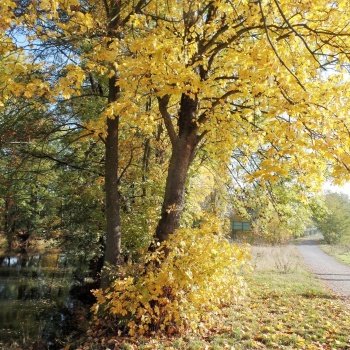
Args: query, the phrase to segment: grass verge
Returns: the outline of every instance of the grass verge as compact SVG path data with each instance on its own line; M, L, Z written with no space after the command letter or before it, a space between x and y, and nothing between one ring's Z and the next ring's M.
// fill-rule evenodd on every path
M340 262L349 266L350 266L350 240L349 238L349 242L337 244L333 245L325 244L320 245L321 249L324 251L328 254L332 256Z
M295 239L295 243L300 242L310 239L315 239L319 241L319 247L325 252L329 255L333 257L340 262L346 265L350 266L350 236L346 235L341 238L339 243L333 244L326 244L323 239L322 235L318 234L313 236L302 237Z
M318 281L305 271L296 246L276 247L252 247L252 264L256 269L248 278L248 293L244 298L235 304L224 309L220 317L213 315L211 324L203 324L202 333L195 336L186 334L175 337L158 337L133 339L113 336L108 337L93 335L78 349L123 349L127 350L140 349L234 349L238 350L243 349L350 349L349 332L349 324L350 312L344 305L342 301L324 291Z

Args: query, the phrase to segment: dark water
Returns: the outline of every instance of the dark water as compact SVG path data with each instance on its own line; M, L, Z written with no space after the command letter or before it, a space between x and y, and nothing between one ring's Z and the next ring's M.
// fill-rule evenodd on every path
M55 253L56 254L32 255L18 255L0 256L0 349L7 349L9 344L16 344L25 348L31 344L33 349L59 349L59 339L63 339L71 326L69 322L74 308L74 302L69 293L73 280L73 268L69 263L66 255Z

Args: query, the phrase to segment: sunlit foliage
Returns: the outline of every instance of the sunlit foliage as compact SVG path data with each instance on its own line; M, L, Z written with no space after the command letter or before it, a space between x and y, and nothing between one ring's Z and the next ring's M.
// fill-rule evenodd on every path
M201 155L204 162L214 159L223 175L234 159L240 169L236 188L231 193L242 197L231 200L237 202L262 191L261 207L272 208L270 214L281 213L287 220L300 213L298 204L308 200L312 192L319 190L327 170L334 182L340 183L350 179L349 102L350 9L346 1L271 0L213 1L97 1L61 0L6 1L0 9L0 28L3 32L0 42L0 53L10 60L0 78L2 108L18 97L33 101L33 106L43 112L63 104L69 105L65 112L75 114L74 101L82 101L84 116L80 128L88 132L77 137L89 142L102 140L105 147L105 175L107 231L105 262L120 266L122 232L130 231L129 249L137 239L136 248L145 246L151 233L160 243L160 248L147 261L148 269L122 274L105 293L97 292L99 304L104 305L107 316L129 317L127 324L130 332L143 333L154 327L170 331L171 327L192 328L189 318L199 321L201 310L221 305L241 289L236 287L238 266L244 261L244 253L231 264L231 249L207 223L196 229L191 228L191 216L196 217L194 200L184 218L186 186L195 182L195 158ZM152 163L146 154L147 144L154 141ZM226 269L233 269L233 274L223 274ZM137 221L132 218L133 211L137 216ZM182 271L189 268L189 276ZM226 291L232 287L235 293Z
M245 248L230 244L222 234L221 222L212 217L203 222L199 228L185 229L180 229L166 242L159 246L155 252L146 254L143 261L137 266L133 265L125 267L124 276L118 279L105 291L99 290L94 292L98 302L94 307L97 325L110 327L117 329L127 330L130 335L139 334L148 334L161 330L170 334L189 330L200 332L202 326L208 327L212 313L219 314L222 307L238 300L239 296L244 290L244 283L242 279L242 272L249 254Z

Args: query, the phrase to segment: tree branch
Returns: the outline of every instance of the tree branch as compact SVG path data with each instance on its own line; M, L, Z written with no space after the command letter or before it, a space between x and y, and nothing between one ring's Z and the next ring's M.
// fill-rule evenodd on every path
M260 10L265 31L267 39L270 45L276 56L280 62L287 70L296 80L299 86L305 91L307 90L305 88L299 79L291 70L286 64L280 56L277 51L274 45L273 44L269 34L265 15L261 4L261 0L259 2L259 4Z
M278 2L278 0L274 0L280 14L287 25L291 30L303 43L306 48L312 56L322 69L325 69L315 56L315 52L312 51L303 36L299 34L299 32L295 30L295 29L290 23L283 12Z
M217 98L215 102L213 102L210 108L201 114L198 118L197 123L199 124L203 124L209 119L208 114L213 111L214 108L218 105L224 100L230 96L241 91L238 89L234 90L231 90L227 92L223 95L221 97Z
M170 99L170 95L164 95L166 96L156 98L158 99L159 110L161 114L169 136L173 148L177 140L177 137L175 129L171 119L171 115L169 113L167 107Z
M89 171L88 172L99 176L104 177L104 174L100 172L92 170L91 168L87 167L85 167L69 163L63 160L56 158L55 157L48 154L41 154L28 151L23 152L35 158L42 159L48 159L57 163L58 164L77 170Z

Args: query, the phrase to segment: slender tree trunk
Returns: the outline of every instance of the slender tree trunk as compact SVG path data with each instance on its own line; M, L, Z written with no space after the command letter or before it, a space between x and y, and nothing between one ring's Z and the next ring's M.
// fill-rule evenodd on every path
M105 262L112 265L116 265L118 263L121 250L121 238L120 215L120 208L118 186L118 133L119 121L117 116L115 119L108 119L107 123L108 135L106 140L105 165L105 180L106 202L106 210L107 232L106 239Z
M198 101L184 94L182 97L178 122L179 129L178 136L172 138L172 153L166 183L165 193L162 208L161 216L156 229L156 239L161 242L168 239L169 235L173 233L180 226L180 222L185 203L184 199L188 172L193 159L195 150L198 142L197 132L198 128L195 121L198 105Z
M117 266L121 258L121 228L120 209L119 186L118 170L119 164L119 116L115 116L114 119L108 118L107 121L107 134L105 146L105 180L106 202L106 225L107 229L106 234L106 243L102 273L101 284L102 288L107 288L111 281L111 276L109 267ZM109 79L109 103L115 102L119 97L120 93L120 89L117 83L118 77L114 76Z
M13 237L12 224L11 225L12 217L12 212L11 214L12 209L12 205L10 204L11 200L10 199L10 195L6 195L5 200L4 220L4 230L6 237L9 251L11 249Z
M107 134L105 146L105 180L106 202L106 243L104 255L104 261L102 269L101 286L104 289L108 287L114 277L110 268L119 265L121 258L121 228L120 207L119 184L118 170L119 166L119 116L115 115L113 119L108 117L107 122ZM116 35L119 37L118 31L120 27L120 20L121 0L112 0L109 2L105 2L107 19L108 19L108 33L112 38ZM117 72L109 79L109 85L108 104L112 103L118 100L120 96L120 87L118 83L119 76Z

